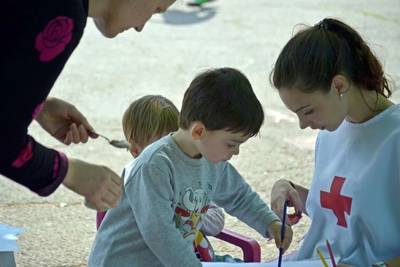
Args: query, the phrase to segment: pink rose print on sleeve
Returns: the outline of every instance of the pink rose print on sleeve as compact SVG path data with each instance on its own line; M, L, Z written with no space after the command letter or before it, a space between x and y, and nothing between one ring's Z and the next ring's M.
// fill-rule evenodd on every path
M59 159L58 154L55 158L55 160L53 168L53 179L56 178L59 170L60 165L59 163Z
M38 114L42 109L44 104L44 102L40 104L35 108L35 109L32 115L32 120L34 120Z
M19 168L25 163L32 157L32 147L30 142L28 142L26 146L21 152L19 156L14 161L12 164L12 167L17 168Z
M37 35L36 40L35 47L40 53L39 59L43 62L51 61L53 59L62 52L72 39L73 20L67 17L62 16L58 16L58 17L50 21L42 32Z

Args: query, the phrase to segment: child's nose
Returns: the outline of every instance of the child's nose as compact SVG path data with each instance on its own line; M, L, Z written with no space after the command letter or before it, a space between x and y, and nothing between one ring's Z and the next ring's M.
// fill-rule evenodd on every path
M235 149L232 154L236 156L237 155L238 155L240 151L239 147Z
M299 127L302 129L307 129L305 128L309 127L310 124L308 120L302 119L299 118Z

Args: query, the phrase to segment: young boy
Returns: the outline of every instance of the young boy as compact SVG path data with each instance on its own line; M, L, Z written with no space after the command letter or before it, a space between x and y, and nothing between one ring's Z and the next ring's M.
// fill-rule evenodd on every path
M235 69L223 68L207 71L196 77L191 83L184 96L179 122L179 128L177 132L170 134L147 147L136 160L125 168L123 175L125 185L119 206L109 211L115 215L106 217L95 239L88 262L88 266L202 266L193 251L193 242L205 216L203 208L213 201L227 212L245 222L265 237L273 236L276 246L286 251L292 241L292 230L286 226L285 239L281 242L280 235L282 225L277 217L244 180L232 165L227 162L233 155L238 155L240 145L258 133L264 119L263 109L253 91L250 83L244 75Z

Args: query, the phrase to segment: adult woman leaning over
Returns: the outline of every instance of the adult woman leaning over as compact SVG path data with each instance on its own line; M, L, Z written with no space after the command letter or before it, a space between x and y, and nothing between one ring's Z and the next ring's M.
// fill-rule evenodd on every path
M92 127L81 113L72 105L59 99L47 97L64 66L81 39L88 17L92 17L99 31L106 37L112 38L125 30L132 28L139 32L154 13L164 12L175 0L30 0L24 1L6 0L0 2L0 30L2 37L0 45L0 174L5 176L42 196L51 195L61 183L70 189L85 197L100 211L117 206L121 193L122 182L118 175L106 167L92 164L68 157L61 152L44 147L27 134L27 129L34 118L51 135L67 145L74 143L85 143L89 138L97 138L97 135L91 133Z
M294 205L296 212L300 210L311 218L312 222L301 247L291 259L299 260L317 257L316 249L320 250L324 255L328 255L326 240L330 242L334 254L341 255L339 266L400 266L400 105L396 105L388 99L392 92L384 73L382 65L358 33L349 26L335 19L325 19L312 27L307 27L298 32L285 46L277 59L271 79L286 107L298 115L301 129L310 128L320 130L315 147L315 164L314 175L309 189L286 180L279 180L274 184L271 194L271 208L282 218L284 201L288 201Z

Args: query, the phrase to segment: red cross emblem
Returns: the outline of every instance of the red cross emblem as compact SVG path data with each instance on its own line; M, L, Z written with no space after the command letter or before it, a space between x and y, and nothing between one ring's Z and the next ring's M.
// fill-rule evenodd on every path
M347 228L347 223L345 217L345 211L349 216L351 210L352 198L345 196L340 194L341 190L346 178L335 176L332 182L330 192L321 191L320 194L321 207L331 209L337 218L338 220L337 225Z

